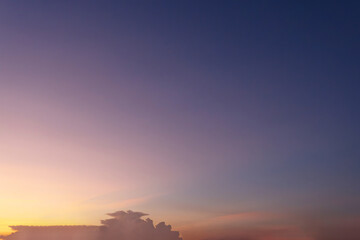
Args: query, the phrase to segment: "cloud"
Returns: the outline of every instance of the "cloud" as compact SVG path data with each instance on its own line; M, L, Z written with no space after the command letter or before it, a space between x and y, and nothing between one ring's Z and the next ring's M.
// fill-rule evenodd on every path
M295 216L287 216L265 212L241 212L237 213L212 217L203 221L195 221L181 230L186 240L345 240L360 240L360 218L358 215L346 216L340 216L328 215L329 218L324 218L324 215L316 214L312 214L297 220ZM140 212L135 212L130 211L119 211L108 214L109 218L101 221L101 225L97 226L11 226L16 232L3 238L6 240L61 240L65 239L80 240L182 240L178 231L173 231L171 226L161 222L155 225L151 219L146 218L147 214Z
M128 212L119 211L114 213L107 214L113 218L101 221L103 225L102 230L102 239L107 240L123 239L136 240L180 240L179 232L173 231L171 226L161 222L155 226L154 225L152 220L148 218L145 220L141 219L141 217L148 215L140 212L126 211Z
M148 196L146 196L140 197L127 199L123 200L115 201L102 202L90 201L82 204L81 206L83 209L90 210L98 210L111 209L124 208L137 206L141 204L145 203L155 197L151 195Z
M199 221L188 226L188 227L201 226L213 226L213 227L217 226L238 224L242 224L246 223L248 224L261 222L268 221L274 221L272 220L277 219L281 216L273 213L263 212L249 211L251 212L244 212L222 215L208 218L201 221Z
M360 217L356 212L351 215L347 214L329 214L313 212L300 219L292 215L281 215L268 213L254 212L247 212L220 216L206 220L199 224L194 223L193 227L185 228L181 230L186 240L190 239L193 240L197 239L206 240L345 240L360 240Z
M263 226L251 227L235 228L235 227L231 229L227 228L221 230L217 232L213 231L204 232L194 236L187 235L185 231L184 236L190 239L211 240L315 240L315 239L307 235L299 229L293 226L289 225L277 226L273 226Z
M251 212L241 212L223 215L212 217L183 226L180 228L183 235L186 240L291 240L315 240L310 238L296 224L289 222L285 215L269 212L249 211Z
M111 218L101 221L102 225L100 226L11 226L11 228L17 232L3 238L6 240L61 240L65 239L80 240L116 240L120 239L125 240L182 240L179 235L179 232L173 231L171 226L161 222L154 226L153 221L150 219L143 220L142 217L146 216L147 214L139 212L134 212L129 210L128 212L120 211L108 214Z
M306 227L309 232L313 235L315 240L360 240L360 216L347 216L345 217L341 217L329 219L321 220L318 219L314 220L309 220Z

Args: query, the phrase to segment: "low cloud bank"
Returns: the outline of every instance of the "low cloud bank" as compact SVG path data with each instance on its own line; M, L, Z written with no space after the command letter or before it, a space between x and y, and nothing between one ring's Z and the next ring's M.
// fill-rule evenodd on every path
M360 216L355 210L352 215L348 214L335 214L327 212L316 212L288 215L275 214L258 212L247 212L225 215L190 224L180 229L183 235L186 240L360 240Z
M295 221L293 218L293 223L283 224L288 218L281 219L281 216L261 213L243 213L239 214L233 214L215 218L202 224L193 223L188 229L184 228L182 230L183 236L190 240L302 240L360 240L360 217L354 216L326 218L322 217L316 218L312 215L304 218L300 221ZM16 232L2 238L5 240L182 240L179 235L179 232L172 230L171 226L161 222L155 225L151 219L144 217L148 215L142 212L124 211L120 211L108 214L109 218L101 221L101 226L11 226Z
M119 211L118 212L107 214L113 218L101 220L102 226L11 226L11 228L17 232L3 238L6 240L62 240L66 239L77 240L155 240L182 240L179 236L179 232L172 230L171 226L161 222L155 226L154 225L152 220L148 218L144 220L141 218L148 215L140 212L126 211L128 212Z

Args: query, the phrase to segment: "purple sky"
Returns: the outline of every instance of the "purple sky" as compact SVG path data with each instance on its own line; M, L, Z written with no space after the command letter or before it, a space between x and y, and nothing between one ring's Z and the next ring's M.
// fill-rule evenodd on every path
M167 220L183 232L185 240L197 238L220 238L225 230L233 237L245 234L267 240L278 239L272 232L282 228L285 238L322 240L323 229L333 226L342 233L342 227L360 223L359 144L360 128L359 93L359 3L344 2L232 1L124 1L1 1L0 7L0 185L2 190L0 202L0 232L8 231L7 225L26 224L95 224L105 213L122 209L130 209L151 213L154 219Z

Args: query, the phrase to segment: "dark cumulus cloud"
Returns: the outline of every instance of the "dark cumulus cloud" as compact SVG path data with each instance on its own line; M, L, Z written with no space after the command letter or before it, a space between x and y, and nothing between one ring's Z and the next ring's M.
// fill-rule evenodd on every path
M66 239L77 240L120 240L118 239L127 240L182 240L179 235L179 232L172 230L171 226L161 222L155 225L151 219L144 220L141 218L147 215L147 214L139 212L134 212L129 210L128 212L120 211L108 214L111 218L101 221L102 225L98 226L11 226L11 228L17 232L3 238L6 240L62 240Z

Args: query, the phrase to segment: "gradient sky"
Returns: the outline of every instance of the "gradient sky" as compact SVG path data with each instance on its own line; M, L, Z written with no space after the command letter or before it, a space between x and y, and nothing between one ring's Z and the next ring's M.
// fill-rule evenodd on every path
M360 108L360 58L360 5L355 1L60 1L9 1L0 1L0 232L9 232L7 225L98 224L107 212L130 209L150 213L154 220L165 220L182 233L184 240L221 237L225 230L231 238L244 229L246 236L269 235L268 239L282 239L270 234L280 229L294 239L308 239L309 232L317 232L320 227L360 224Z

